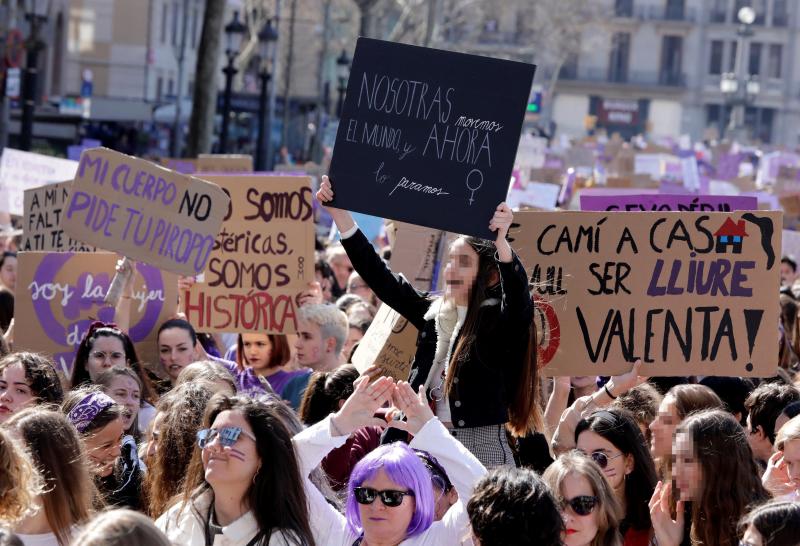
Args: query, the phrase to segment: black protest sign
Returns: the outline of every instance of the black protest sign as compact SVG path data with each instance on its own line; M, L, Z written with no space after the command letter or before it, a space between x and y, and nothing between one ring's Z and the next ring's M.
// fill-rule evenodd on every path
M357 44L330 169L335 195L333 206L443 230L495 239L488 226L495 209L506 197L535 69L535 65L361 38Z

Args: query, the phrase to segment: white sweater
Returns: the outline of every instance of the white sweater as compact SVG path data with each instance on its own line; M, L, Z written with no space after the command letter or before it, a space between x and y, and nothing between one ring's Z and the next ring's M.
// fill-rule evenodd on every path
M157 519L156 526L165 533L170 542L176 546L206 546L204 532L205 522L188 506L178 503ZM252 512L248 512L222 530L222 534L214 537L213 546L246 546L258 533L257 523ZM287 540L281 532L277 531L272 533L268 546L290 546L295 544ZM207 492L200 496L195 502L200 515L206 514L209 508L211 493Z
M452 436L437 418L431 418L409 444L413 448L425 450L435 457L445 469L459 495L459 501L450 508L442 520L434 523L424 532L402 542L402 546L459 546L472 544L466 505L476 482L487 472L482 464L459 442ZM329 417L299 433L293 438L308 499L312 532L317 544L328 546L351 546L358 537L351 532L344 516L331 506L308 478L309 473L318 465L329 452L345 443L347 436L332 437Z

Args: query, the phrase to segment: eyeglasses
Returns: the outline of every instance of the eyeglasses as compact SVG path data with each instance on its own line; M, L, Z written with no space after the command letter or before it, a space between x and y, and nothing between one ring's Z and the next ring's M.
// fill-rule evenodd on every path
M569 505L575 514L582 516L587 516L591 514L594 509L599 503L599 499L594 496L578 496L564 501L563 506Z
M101 351L94 351L90 353L91 357L98 360L104 361L108 359L112 361L120 360L125 358L125 354L120 352L116 352L116 351L108 353Z
M383 504L387 507L396 507L402 504L404 496L414 496L414 491L384 490L376 490L372 488L364 487L355 487L354 492L355 498L358 503L364 505L371 505L379 496Z
M622 453L612 456L607 455L604 451L594 451L589 455L592 460L602 469L607 468L609 461L617 458L622 456Z
M237 442L241 433L255 441L257 440L253 435L239 427L224 427L219 429L205 429L198 431L196 435L198 446L203 449L213 442L215 438L219 437L219 444L223 447L231 447Z

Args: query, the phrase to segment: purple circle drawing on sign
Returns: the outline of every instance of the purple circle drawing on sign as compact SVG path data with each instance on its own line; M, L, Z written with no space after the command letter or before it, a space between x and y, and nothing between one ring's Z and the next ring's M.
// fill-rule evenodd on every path
M52 341L60 346L77 347L84 333L91 322L90 316L109 323L114 317L114 309L103 302L104 297L110 283L110 275L106 273L95 275L83 272L74 284L70 283L66 286L56 280L60 272L75 255L71 253L53 253L44 257L34 273L34 284L40 288L47 285L59 288L50 291L55 297L36 297L32 302L36 317L43 330ZM144 309L138 321L129 328L129 336L134 343L144 340L155 328L164 306L164 283L160 270L152 266L139 263L136 268L144 281L144 293L142 297L134 300L134 305L143 300ZM71 366L74 349L54 356ZM62 324L54 313L54 306L60 306L68 324ZM66 297L65 291L71 291L71 296ZM157 293L162 297L148 297ZM87 316L87 311L96 310Z

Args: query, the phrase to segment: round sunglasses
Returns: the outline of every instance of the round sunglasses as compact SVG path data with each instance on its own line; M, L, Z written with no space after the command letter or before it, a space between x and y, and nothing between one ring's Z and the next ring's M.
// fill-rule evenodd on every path
M414 491L384 490L378 490L366 487L355 487L354 492L355 498L358 503L364 505L371 505L379 496L382 503L387 507L396 507L402 504L404 496L414 496Z
M594 509L599 503L599 499L594 496L578 496L563 502L563 506L569 505L574 513L580 516L587 516L591 514Z
M617 458L622 456L623 453L611 456L602 451L595 451L587 455L602 469L606 469L609 463L609 461Z

